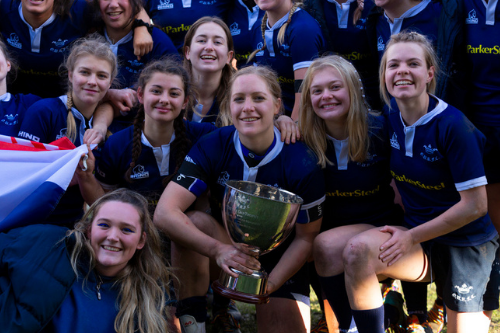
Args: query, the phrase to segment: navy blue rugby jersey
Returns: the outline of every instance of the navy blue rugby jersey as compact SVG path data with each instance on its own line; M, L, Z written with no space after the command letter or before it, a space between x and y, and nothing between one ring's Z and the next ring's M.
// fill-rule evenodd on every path
M67 106L67 94L59 97L43 99L35 103L26 111L25 118L20 128L18 135L19 137L43 143L49 143L65 136L67 131L67 117L68 113ZM78 147L83 143L83 137L86 129L91 128L92 119L86 120L82 114L73 107L71 110L75 119L77 134L74 144Z
M68 53L69 47L74 40L83 36L87 33L91 20L90 7L85 0L76 0L71 8L69 17L63 18L54 14L39 28L34 29L23 19L21 5L18 1L5 0L0 2L0 29L7 46L17 60L19 65L17 78L9 88L10 93L31 93L43 97L55 97L65 93L67 88L58 74L58 68Z
M391 149L391 172L402 198L405 209L405 222L411 227L422 224L440 215L461 200L458 192L487 184L482 161L482 153L485 142L485 137L465 116L462 112L435 97L430 97L429 112L411 126L406 126L403 121L397 105L393 98L389 116L391 127L389 133ZM497 234L488 214L448 234L438 237L435 241L454 246L469 246L481 244L494 238Z
M151 61L158 60L167 55L178 55L177 51L170 38L157 28L153 28L152 34L153 44L153 50L147 54L143 56L138 61L136 55L134 55L133 38L134 35L132 31L113 45L105 32L105 36L108 41L113 52L117 56L119 63L118 74L114 82L118 88L133 88L137 81L139 75L143 68Z
M468 113L474 123L490 126L500 126L500 11L500 7L497 1L490 0L487 5L481 0L464 0L466 12L465 25L468 65L467 69L470 73L468 101L469 106Z
M227 23L230 29L234 44L236 61L237 60L237 68L245 66L249 56L255 49L255 45L254 41L258 39L262 40L261 24L265 11L260 10L256 4L251 10L240 0L235 0L233 5L228 14Z
M279 81L282 89L282 96L286 114L291 115L295 101L294 76L294 71L303 68L308 68L312 62L324 49L324 39L318 22L305 11L298 8L293 15L291 21L286 30L283 43L279 45L277 39L280 27L288 20L289 13L275 23L272 28L267 27L265 34L266 42L266 49L257 53L254 60L257 65L265 65L270 67L277 72ZM262 36L255 42L254 49L259 49L263 46L262 45Z
M105 144L101 155L96 164L96 170L95 177L105 189L110 190L124 187L140 193L147 198L150 206L156 207L158 201L163 191L162 181L167 176L173 174L176 170L176 152L171 150L170 143L161 147L153 147L142 133L141 142L141 153L130 176L131 181L125 180L125 175L130 165L132 159L133 137L133 127L130 127L111 135ZM204 135L216 129L212 124L201 124L185 121L186 133L191 145L195 143ZM175 138L175 133L170 141L173 142Z
M326 185L326 197L322 230L327 230L338 226L363 223L379 226L384 225L401 225L403 221L403 212L400 206L394 203L394 191L390 185L392 178L389 165L390 155L390 148L388 138L388 128L387 120L382 116L376 116L370 115L369 121L370 141L370 146L367 160L363 162L348 161L348 139L338 140L328 136L326 156L334 165L328 165L324 170Z
M153 21L155 25L160 27L162 31L166 33L173 42L179 53L182 53L184 38L191 25L200 18L204 16L217 16L224 20L231 5L231 0L145 0L144 7Z
M0 96L0 135L17 136L25 115L26 111L29 107L40 99L40 97L30 94L25 95L23 94L18 94L14 95L7 93Z
M294 144L286 145L280 141L280 132L275 127L275 145L256 166L250 168L245 159L238 133L234 126L228 126L219 129L202 138L189 152L177 175L172 180L190 191L197 196L201 195L206 189L210 189L212 204L212 214L218 221L222 221L221 214L221 206L225 189L225 185L228 180L243 180L256 182L284 189L299 195L304 201L301 210L297 219L297 223L307 223L315 221L323 215L323 204L325 197L324 177L317 163L317 159L314 153L304 144L300 142Z
M380 17L376 25L377 35L377 47L380 61L382 57L387 43L392 35L396 34L403 31L415 31L426 36L433 44L434 48L436 48L438 33L438 23L442 7L441 3L430 0L422 0L422 2L410 9L398 18L391 22L387 16Z

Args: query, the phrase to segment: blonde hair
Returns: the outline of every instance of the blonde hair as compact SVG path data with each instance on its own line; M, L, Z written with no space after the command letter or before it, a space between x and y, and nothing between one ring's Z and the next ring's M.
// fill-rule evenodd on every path
M332 55L314 60L305 75L302 85L302 93L300 101L300 111L299 127L306 144L311 147L318 157L318 163L324 169L327 164L332 165L333 163L326 158L327 141L326 137L327 133L325 121L315 114L311 101L311 85L315 74L325 68L330 67L334 69L338 72L349 92L350 104L348 112L346 126L349 140L348 143L348 152L349 160L359 162L366 160L370 144L368 118L369 108L366 102L362 83L359 75L352 64L340 56Z
M280 27L278 34L277 39L278 46L281 46L284 42L284 38L286 30L288 26L291 21L293 14L296 12L297 8L301 7L302 3L300 2L292 2L293 4L289 12L288 20ZM265 32L267 27L268 15L266 11L262 20L261 26L261 30L263 42L263 46L259 49L253 51L247 59L247 64L257 53L266 49L266 43Z
M141 232L146 233L146 241L143 249L137 250L126 266L119 274L115 283L119 286L119 311L114 323L115 331L120 332L163 333L168 331L168 324L167 319L169 315L165 305L169 298L169 281L171 273L163 261L162 256L161 241L159 233L152 221L148 211L148 201L141 195L128 189L122 188L105 195L95 201L83 217L81 221L76 224L74 230L68 231L67 237L75 236L76 242L71 254L71 264L75 273L79 276L79 269L87 263L89 270L85 277L86 281L96 265L96 256L87 236L91 229L94 218L105 203L112 201L116 201L130 204L136 209L140 217L141 225Z
M276 72L265 66L248 66L237 71L232 77L229 83L228 89L220 105L220 109L217 121L218 125L223 126L228 126L233 124L231 116L230 105L233 85L237 78L246 75L255 75L264 81L275 103L281 98L281 88L278 81ZM278 114L283 113L283 105L281 102Z
M394 45L400 43L414 43L420 45L423 51L427 69L434 67L434 76L431 81L427 85L427 93L434 94L437 84L437 78L439 71L439 65L438 58L430 41L427 37L419 33L405 31L391 36L391 37L386 46L386 48L380 63L379 72L379 86L380 94L385 103L390 107L390 96L387 90L386 85L385 78L387 62L388 61L387 56L389 48Z
M87 37L78 39L71 48L71 52L59 69L60 74L67 77L68 73L73 71L78 60L82 56L91 55L97 58L107 61L111 65L110 82L112 82L116 76L118 71L117 64L117 59L104 38L95 32ZM72 95L72 84L68 79L68 93L67 108L68 112L67 119L67 129L66 136L73 142L75 142L77 132L76 123L71 109L74 105Z

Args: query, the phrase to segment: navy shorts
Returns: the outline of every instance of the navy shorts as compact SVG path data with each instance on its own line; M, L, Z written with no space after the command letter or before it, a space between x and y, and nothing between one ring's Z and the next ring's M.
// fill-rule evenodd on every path
M485 135L487 139L483 157L483 162L488 183L491 184L496 183L500 183L500 127L480 125L475 126Z
M434 274L437 288L441 290L444 302L449 309L460 312L480 312L484 310L494 310L499 308L500 264L498 257L499 242L498 237L481 245L461 247L446 245L431 241L422 244L423 248L431 262L431 268Z

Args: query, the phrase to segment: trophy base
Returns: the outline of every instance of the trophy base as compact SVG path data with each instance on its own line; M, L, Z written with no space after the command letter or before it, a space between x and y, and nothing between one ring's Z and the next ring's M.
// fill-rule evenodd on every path
M235 269L231 268L231 270L239 275L237 279L222 271L218 280L214 281L212 284L212 289L216 292L225 297L245 303L256 304L264 304L269 302L269 295L265 293L267 285L267 274L263 271L254 271L254 274L248 275Z

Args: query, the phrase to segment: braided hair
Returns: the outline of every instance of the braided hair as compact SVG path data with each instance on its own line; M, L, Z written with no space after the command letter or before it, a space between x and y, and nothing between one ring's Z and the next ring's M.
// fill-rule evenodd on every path
M138 87L144 90L147 84L155 73L160 73L179 76L184 84L184 92L189 101L188 106L193 104L193 99L190 78L188 72L176 61L171 58L166 58L149 63L142 71L138 80ZM171 152L175 152L176 170L162 181L162 185L166 186L169 181L179 168L188 152L190 145L190 141L187 136L186 129L183 119L186 111L184 108L175 119L173 123L175 138L171 145ZM125 178L127 182L132 182L135 180L130 177L140 155L142 150L141 136L144 129L145 114L144 105L138 105L136 116L134 120L133 129L132 159L130 165L125 174Z
M278 33L277 41L279 46L283 45L286 30L288 26L291 21L293 15L296 11L302 4L299 2L294 2L289 12L289 15L287 20L281 27ZM262 20L261 26L261 30L263 42L263 44L261 48L254 51L251 54L248 58L247 63L249 63L257 53L266 49L266 45L265 32L267 27L268 15L267 10Z

